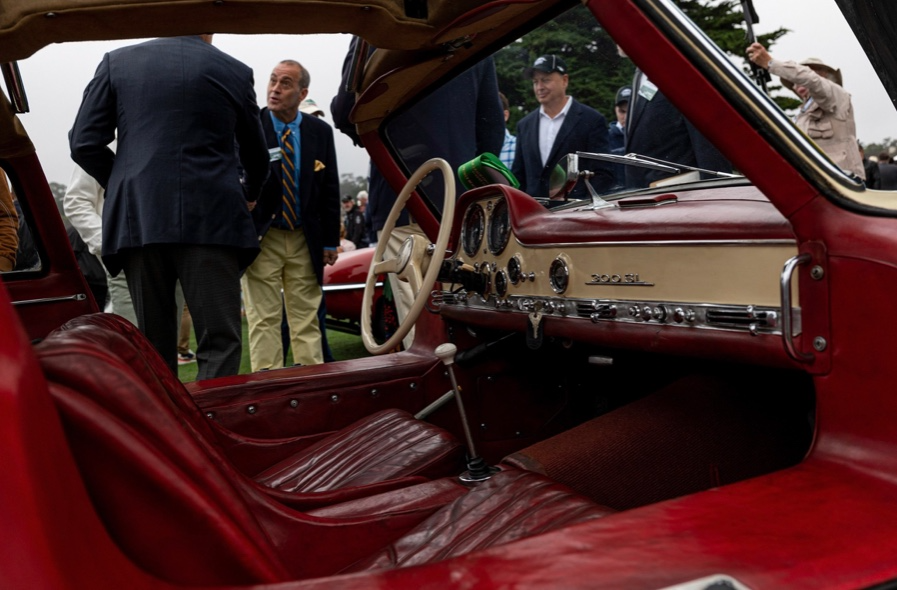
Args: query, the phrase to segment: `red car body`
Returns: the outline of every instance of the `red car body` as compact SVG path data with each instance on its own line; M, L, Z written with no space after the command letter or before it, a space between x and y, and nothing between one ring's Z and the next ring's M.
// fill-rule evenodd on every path
M0 292L0 430L5 457L0 470L0 520L6 541L0 557L0 586L11 588L545 588L889 588L897 577L897 476L897 403L889 313L897 286L897 210L891 193L875 193L841 173L678 12L663 0L589 0L584 6L679 108L750 180L632 192L601 209L582 202L551 211L522 191L492 184L459 197L449 249L454 267L442 294L417 321L414 345L404 353L199 382L177 399L208 419L197 431L187 413L128 401L135 392L173 386L170 375L134 367L152 366L151 353L129 357L52 331L78 315L97 311L67 243L37 156L7 99L0 101L0 162L28 209L27 220L39 238L42 269L5 275ZM228 31L313 32L350 30L386 50L368 68L353 116L367 148L386 178L400 187L406 175L379 133L384 118L459 66L481 58L572 3L501 0L437 2L354 2L114 3L75 6L60 0L3 0L0 4L0 61L23 59L48 42L87 38ZM470 355L456 369L479 451L507 475L528 471L586 498L597 514L568 526L546 498L532 503L514 481L474 510L440 513L459 492L454 477L410 482L340 503L267 492L249 481L296 450L385 408L421 409L453 386L433 349L448 340ZM504 249L466 248L471 208L482 206L490 229L506 203L510 238ZM80 431L66 402L91 389L137 421L115 430L98 409L82 409L89 428ZM420 195L408 207L431 239L440 224ZM843 4L856 14L871 11L885 30L894 11L872 0ZM445 405L427 419L462 438L457 410ZM496 282L516 255L530 276L498 290ZM162 433L140 420L144 410L174 416ZM414 565L362 566L380 551ZM422 504L443 519L415 530ZM495 541L514 529L522 512L528 528L510 542ZM347 268L346 282L357 282L363 263ZM782 323L799 310L799 321L788 334ZM327 297L332 315L350 311ZM572 501L567 490L557 496L562 508ZM648 208L645 195L664 204Z
M364 286L373 255L373 248L364 248L341 253L335 265L325 267L323 286L328 315L333 318L349 324L341 324L346 330L354 324L356 329L361 317L361 311ZM379 297L382 293L382 289L378 289L375 297Z

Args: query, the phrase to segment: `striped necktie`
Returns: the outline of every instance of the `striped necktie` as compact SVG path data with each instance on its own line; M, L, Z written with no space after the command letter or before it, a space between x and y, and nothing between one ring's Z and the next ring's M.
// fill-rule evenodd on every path
M295 172L295 155L290 128L286 125L280 139L282 155L281 161L282 189L282 196L283 202L282 206L283 222L290 230L295 229L298 224L298 217L297 212L298 202L297 198L298 190Z

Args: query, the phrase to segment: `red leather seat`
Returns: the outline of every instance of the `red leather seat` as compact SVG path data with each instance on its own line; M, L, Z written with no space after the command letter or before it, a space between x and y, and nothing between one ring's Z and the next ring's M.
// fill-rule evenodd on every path
M289 456L257 472L254 479L271 490L279 499L298 507L311 507L371 494L432 478L460 472L463 447L449 432L416 418L404 410L388 409L373 414L319 440L298 437ZM196 433L198 437L221 454L233 434L205 416L181 383L138 329L121 317L110 314L92 314L73 319L48 337L47 341L92 342L102 346L110 354L124 361L155 395L176 407L181 421ZM244 447L251 442L241 438L238 442ZM65 384L66 377L60 373L56 378ZM283 446L292 441L276 441Z
M538 474L506 468L491 480L468 489L448 477L304 512L291 509L260 490L261 486L235 471L169 397L159 395L135 373L133 366L95 341L62 332L35 348L61 418L71 449L95 509L118 546L146 572L173 583L202 585L266 583L425 563L445 559L609 514L612 510L596 505Z

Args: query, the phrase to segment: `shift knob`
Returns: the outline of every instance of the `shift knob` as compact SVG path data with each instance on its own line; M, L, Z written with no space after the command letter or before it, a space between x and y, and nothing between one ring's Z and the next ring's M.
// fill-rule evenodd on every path
M454 358L457 351L456 345L449 343L445 343L438 346L435 350L435 355L447 366L454 364Z

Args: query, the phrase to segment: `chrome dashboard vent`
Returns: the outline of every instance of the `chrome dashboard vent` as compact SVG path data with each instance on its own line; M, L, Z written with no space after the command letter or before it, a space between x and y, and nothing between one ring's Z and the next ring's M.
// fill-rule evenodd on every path
M756 310L751 305L746 308L711 307L706 310L706 322L708 326L726 328L740 328L753 330L766 330L776 328L778 324L778 312L769 310Z

